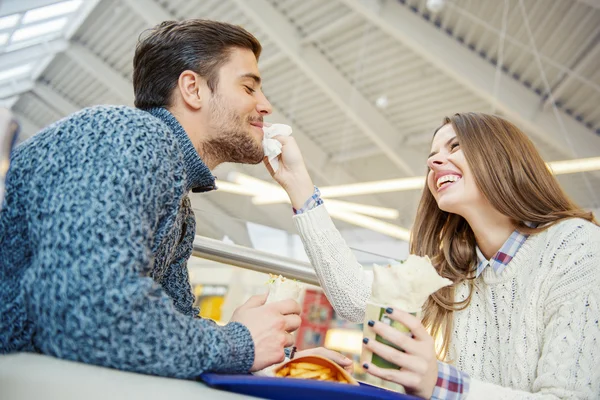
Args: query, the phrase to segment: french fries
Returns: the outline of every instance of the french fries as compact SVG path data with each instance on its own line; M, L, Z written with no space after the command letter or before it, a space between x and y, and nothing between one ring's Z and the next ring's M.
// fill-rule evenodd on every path
M300 362L296 363L291 363L285 366L275 373L276 377L286 377L304 379L310 379L324 381L330 381L344 383L348 383L348 380L344 377L342 373L331 368L324 366L308 362Z

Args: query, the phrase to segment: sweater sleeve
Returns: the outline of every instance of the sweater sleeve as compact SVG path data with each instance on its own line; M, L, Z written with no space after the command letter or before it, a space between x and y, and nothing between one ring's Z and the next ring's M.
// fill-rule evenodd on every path
M172 300L152 278L153 252L158 238L169 232L157 232L174 214L183 193L182 179L177 179L181 157L176 143L162 124L142 118L136 120L83 114L76 118L77 126L60 126L65 141L76 136L62 155L39 161L39 166L30 184L47 190L37 190L29 216L31 240L36 249L24 282L28 303L28 313L36 328L34 344L41 352L61 358L130 371L170 377L193 378L205 371L243 373L249 371L254 359L254 345L248 329L239 323L231 323L223 327L177 312Z
M327 297L338 315L345 319L355 322L362 322L365 314L366 304L371 294L372 276L365 272L333 223L324 205L320 205L305 213L294 216L294 220L304 245L305 250L315 270L321 286L325 292Z
M488 383L475 379L471 379L469 399L597 399L600 392L600 370L596 367L600 361L600 324L600 254L600 239L597 227L586 229L579 225L575 230L557 233L558 248L553 246L548 248L548 254L555 254L552 261L552 274L549 278L549 294L544 303L544 325L541 332L543 342L537 366L537 373L532 385L532 393L512 389Z

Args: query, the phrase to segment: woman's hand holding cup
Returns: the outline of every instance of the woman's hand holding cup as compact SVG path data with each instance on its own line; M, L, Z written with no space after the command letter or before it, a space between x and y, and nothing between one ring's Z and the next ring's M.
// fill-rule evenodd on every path
M365 337L364 346L373 353L399 367L398 369L382 368L371 362L365 362L363 366L369 374L402 385L407 393L428 399L432 396L438 377L438 366L434 343L433 339L421 323L418 318L406 312L388 308L384 311L390 319L398 322L407 327L413 335L408 335L391 326L384 323L371 320L366 323L377 335L404 351L399 350L393 347Z

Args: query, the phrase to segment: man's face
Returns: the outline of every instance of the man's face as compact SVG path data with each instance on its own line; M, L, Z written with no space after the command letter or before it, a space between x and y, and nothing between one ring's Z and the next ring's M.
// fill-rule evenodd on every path
M208 108L209 112L209 119L210 139L204 143L203 149L222 162L230 162L250 164L257 164L263 160L264 154L262 145L263 135L263 116L271 114L271 105L261 91L261 80L255 56L251 51L246 49L234 48L231 52L228 62L222 66L219 72L219 80L215 92L211 94Z

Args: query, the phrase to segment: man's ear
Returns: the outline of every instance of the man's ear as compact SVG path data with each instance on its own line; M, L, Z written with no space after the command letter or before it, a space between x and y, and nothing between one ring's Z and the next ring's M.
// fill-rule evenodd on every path
M185 70L180 75L178 81L178 90L184 104L195 110L201 109L203 104L203 92L202 87L206 84L205 80L196 73L190 70Z

